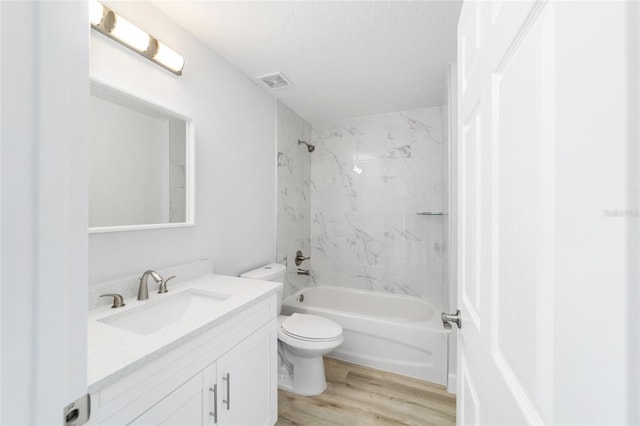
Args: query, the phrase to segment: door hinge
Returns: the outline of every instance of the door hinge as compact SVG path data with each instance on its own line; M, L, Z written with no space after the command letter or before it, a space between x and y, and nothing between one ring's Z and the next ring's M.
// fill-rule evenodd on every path
M90 417L91 403L89 394L86 394L81 397L67 406L63 410L63 426L78 426L86 424Z

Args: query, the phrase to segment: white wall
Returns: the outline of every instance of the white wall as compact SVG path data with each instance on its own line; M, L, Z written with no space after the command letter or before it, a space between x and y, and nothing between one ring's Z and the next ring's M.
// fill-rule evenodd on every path
M636 2L628 2L626 14L628 42L627 46L628 60L627 89L629 93L628 104L629 117L640 117L640 52L640 4ZM632 261L628 262L629 274L627 289L627 299L629 305L627 311L629 324L640 324L640 259L640 220L636 220L628 224L628 232L630 236L628 243L628 256ZM629 196L629 207L634 208L636 212L640 211L640 170L637 166L640 162L640 120L628 120L628 139L629 143L627 161L627 184ZM640 359L640 327L628 327L629 350L628 359L628 385L629 397L631 401L640 401L640 369L637 364ZM629 404L629 415L628 419L630 424L640 424L640 404Z
M637 300L630 299L630 289L638 286L634 270L639 262L633 247L637 247L638 198L629 196L629 189L637 187L638 181L629 182L627 165L637 170L637 157L629 159L629 152L637 152L638 141L630 131L638 122L637 109L630 109L630 81L637 81L638 74L631 75L630 62L638 59L637 40L630 40L630 30L637 27L637 17L631 22L627 2L554 2L555 12L556 103L555 202L556 245L551 252L555 254L555 304L554 323L558 325L554 346L555 375L554 424L637 424L637 383L630 383L629 379L637 379L638 359L629 357L637 352L631 350L637 339L638 323L628 323L628 310L637 309Z
M196 136L196 226L187 228L92 234L89 239L89 279L95 281L118 277L207 257L213 257L216 272L233 275L275 260L276 163L275 138L275 101L271 96L147 2L108 2L108 6L184 56L185 66L182 76L178 77L96 32L91 32L91 76L194 119Z

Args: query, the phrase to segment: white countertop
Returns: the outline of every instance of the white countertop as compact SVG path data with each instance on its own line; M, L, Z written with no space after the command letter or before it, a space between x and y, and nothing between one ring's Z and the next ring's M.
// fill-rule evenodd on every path
M172 286L169 281L169 293L158 294L152 279L149 283L149 300L139 301L134 298L125 300L126 307L112 309L108 306L89 311L88 338L88 387L91 394L119 380L134 371L141 365L158 358L212 328L243 308L267 297L277 291L281 283L256 280L219 275L206 275ZM216 304L214 309L184 319L148 335L141 335L98 321L108 316L133 309L150 302L163 299L190 289L198 289L232 296Z

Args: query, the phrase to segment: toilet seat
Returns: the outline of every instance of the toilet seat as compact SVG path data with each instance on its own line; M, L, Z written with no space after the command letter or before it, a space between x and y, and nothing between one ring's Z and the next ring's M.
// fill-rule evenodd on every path
M308 342L326 342L335 340L341 338L343 330L341 326L333 321L316 315L294 313L288 317L284 317L280 324L280 329L283 333L291 338Z

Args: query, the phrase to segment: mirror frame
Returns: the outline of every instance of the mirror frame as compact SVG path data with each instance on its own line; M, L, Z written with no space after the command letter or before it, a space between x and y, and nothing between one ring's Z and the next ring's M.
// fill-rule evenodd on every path
M185 121L186 127L185 147L186 151L185 156L186 161L185 170L186 198L185 202L186 218L186 222L131 225L106 226L96 227L88 227L88 233L92 234L113 232L147 230L172 228L190 227L195 225L195 139L194 120L186 115L146 99L143 97L118 87L95 78L90 77L90 87L96 87L102 90L114 92L123 97L128 98L136 102L148 104L157 110Z

